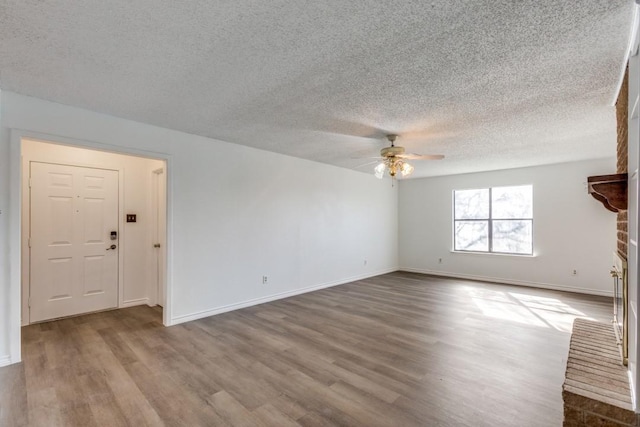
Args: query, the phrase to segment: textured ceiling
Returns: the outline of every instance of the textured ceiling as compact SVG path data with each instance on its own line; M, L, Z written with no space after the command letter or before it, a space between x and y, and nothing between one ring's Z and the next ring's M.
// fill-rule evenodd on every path
M611 156L615 154L615 113L612 107L631 28L633 0L602 0L521 2L517 0L359 1L227 0L217 1L131 0L0 0L0 88L151 124L354 169L367 161L352 158L377 155L385 133L400 133L399 144L414 152L446 155L445 161L415 162L415 177L507 168Z

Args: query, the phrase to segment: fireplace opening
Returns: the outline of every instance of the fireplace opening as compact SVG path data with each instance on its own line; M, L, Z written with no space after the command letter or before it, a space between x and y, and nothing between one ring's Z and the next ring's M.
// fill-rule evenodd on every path
M627 262L616 252L613 257L613 267L611 274L613 278L614 292L613 311L614 317L613 322L617 340L623 363L626 367L628 363L628 294L627 271Z

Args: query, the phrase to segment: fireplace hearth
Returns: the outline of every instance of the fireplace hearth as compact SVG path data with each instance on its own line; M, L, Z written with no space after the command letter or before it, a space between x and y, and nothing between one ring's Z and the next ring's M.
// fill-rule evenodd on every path
M640 426L640 414L636 414L633 408L630 385L626 367L628 360L628 295L627 262L616 252L613 257L613 267L611 271L614 289L613 310L613 322L599 322L578 318L574 322L571 338L563 388L564 414L564 427L612 426Z

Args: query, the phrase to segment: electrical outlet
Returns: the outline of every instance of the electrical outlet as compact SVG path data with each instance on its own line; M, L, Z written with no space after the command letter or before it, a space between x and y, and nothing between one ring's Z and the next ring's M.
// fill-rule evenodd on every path
M572 271L572 275L575 276L579 273L578 272L577 269L573 269Z
M268 276L262 276L262 282L263 284L267 284L268 282Z

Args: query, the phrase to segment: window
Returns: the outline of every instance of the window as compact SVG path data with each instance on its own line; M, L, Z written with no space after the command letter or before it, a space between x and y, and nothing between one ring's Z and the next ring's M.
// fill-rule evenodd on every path
M533 201L531 184L522 186L499 187L470 190L454 190L454 251L467 251L533 255Z

